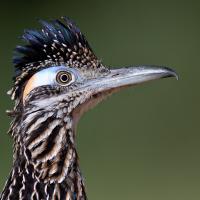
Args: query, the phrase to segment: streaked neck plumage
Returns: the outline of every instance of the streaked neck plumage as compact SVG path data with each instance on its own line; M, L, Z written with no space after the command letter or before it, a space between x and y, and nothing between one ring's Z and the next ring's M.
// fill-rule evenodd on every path
M48 111L40 109L28 110L17 116L15 118L11 127L10 131L15 140L15 147L13 167L11 173L1 197L2 200L7 199L76 199L86 200L85 189L79 167L77 154L75 145L74 130L72 122L72 115L68 111L67 106L61 110L57 111Z

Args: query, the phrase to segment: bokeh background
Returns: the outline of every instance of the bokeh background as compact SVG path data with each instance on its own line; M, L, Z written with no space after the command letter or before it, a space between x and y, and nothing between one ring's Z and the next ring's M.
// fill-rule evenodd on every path
M20 43L19 37L23 32L23 28L40 28L37 19L52 19L65 15L75 20L86 36L97 55L107 66L129 66L133 64L154 64L171 66L178 72L180 80L168 79L156 81L125 90L113 96L86 114L79 123L77 140L82 170L86 181L88 197L93 200L119 200L123 199L130 200L200 200L200 133L199 129L200 123L199 118L200 104L200 5L199 1L183 1L129 0L93 1L42 0L27 1L19 0L17 1L1 1L0 12L0 123L0 189L2 189L12 165L12 140L6 133L9 127L10 120L5 113L5 109L10 109L13 105L6 93L12 84L11 78L13 74L12 60L13 50L16 45Z

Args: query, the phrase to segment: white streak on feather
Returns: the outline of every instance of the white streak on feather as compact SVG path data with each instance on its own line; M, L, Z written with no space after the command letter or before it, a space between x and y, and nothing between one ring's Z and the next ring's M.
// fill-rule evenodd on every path
M7 198L7 200L10 200L10 196L11 196L13 190L12 187L13 186L13 182L12 182L9 187L9 192ZM11 177L11 180L16 179L14 178L15 170L14 169L13 169ZM3 197L2 198L3 200Z
M65 129L63 128L61 128L57 135L55 139L55 143L51 150L42 158L40 159L38 159L38 161L45 162L48 160L50 160L57 155L62 147L62 145L63 137L65 133Z
M23 175L22 183L22 187L19 192L19 199L22 199L23 198L22 193L24 189L25 191L25 185L26 179L25 181L25 176Z
M69 149L69 151L66 156L64 161L64 165L61 173L58 178L58 182L61 183L65 178L68 173L69 166L70 166L73 154L73 150L71 149Z
M47 128L44 132L39 135L41 136L39 136L33 141L31 143L28 147L30 149L31 149L36 145L42 141L44 141L52 132L52 130L61 122L58 120L54 120Z
M27 132L27 134L30 134L33 130L37 129L40 125L42 123L47 120L47 118L53 115L53 113L46 113L43 117L39 117L34 124L31 125ZM24 122L29 124L31 122L26 122L28 121Z

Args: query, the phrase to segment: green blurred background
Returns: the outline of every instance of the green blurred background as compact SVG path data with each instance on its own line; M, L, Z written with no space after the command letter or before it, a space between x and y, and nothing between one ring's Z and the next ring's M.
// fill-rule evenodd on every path
M134 64L154 64L172 66L178 73L180 77L179 81L172 79L166 79L149 83L125 90L113 96L86 114L81 120L78 127L78 148L82 170L86 181L88 197L92 200L119 200L123 199L130 200L200 200L200 151L199 112L200 94L199 90L200 82L200 3L196 1L152 1L144 0L130 1L126 0L110 1L69 1L65 0L51 1L27 1L20 0L14 1L1 2L0 11L0 22L1 26L0 35L0 121L0 189L2 189L12 165L12 141L6 133L9 127L10 119L5 115L5 110L12 108L12 103L5 92L12 86L11 78L13 71L11 59L14 47L20 43L19 37L23 32L23 28L39 28L37 19L51 19L66 15L75 20L78 25L86 36L97 55L108 66L128 66Z

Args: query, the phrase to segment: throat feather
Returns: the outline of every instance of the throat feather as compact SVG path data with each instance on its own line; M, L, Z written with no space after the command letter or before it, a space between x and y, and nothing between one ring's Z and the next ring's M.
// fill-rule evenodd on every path
M18 139L19 143L16 148L16 154L11 175L1 195L0 200L9 200L24 199L29 200L50 199L48 200L54 199L87 200L82 176L79 169L77 153L76 151L71 117L66 118L55 117L54 113L37 114L33 113L32 116L28 115L20 121L27 124L19 124L12 127L24 127L19 130L15 129L22 133ZM28 118L33 120L30 123Z

